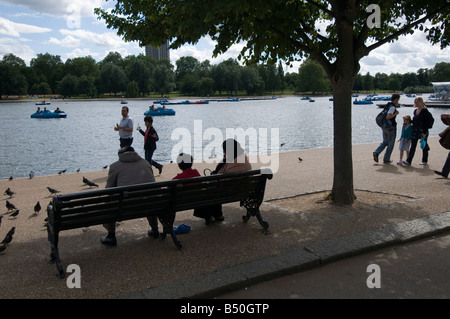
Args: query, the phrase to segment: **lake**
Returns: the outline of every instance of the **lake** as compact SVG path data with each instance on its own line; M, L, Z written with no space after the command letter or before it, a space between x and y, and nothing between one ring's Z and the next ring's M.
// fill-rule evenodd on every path
M240 133L247 134L246 149L248 153L255 154L268 151L277 152L326 147L333 146L333 116L332 103L328 97L315 97L314 103L295 97L282 97L272 100L245 100L238 102L211 102L207 104L173 105L166 106L176 111L176 115L154 117L154 126L160 138L154 156L155 160L162 163L170 162L182 146L195 156L195 160L204 159L213 152L220 158L221 148L212 146L221 145L221 138L227 137L227 133ZM31 119L30 116L37 108L34 101L17 103L0 103L1 116L0 179L27 177L31 170L35 171L35 176L52 175L64 169L73 174L79 167L82 171L97 171L117 160L119 145L118 133L112 129L121 119L121 101L73 101L53 100L46 108L54 110L57 106L69 115L64 119ZM381 129L375 124L375 117L381 110L376 105L375 101L373 105L353 105L353 144L381 142L382 138ZM138 122L145 129L143 115L153 100L130 100L128 106L136 128ZM446 128L440 120L440 113L450 113L450 108L429 108L435 119L435 123L430 135L436 136ZM140 155L144 157L143 143L145 138L135 130L133 146ZM400 114L398 118L398 138L401 131L401 116L412 115L413 108L399 108ZM413 103L414 99L402 96L400 103ZM253 132L257 135L257 142L251 137Z

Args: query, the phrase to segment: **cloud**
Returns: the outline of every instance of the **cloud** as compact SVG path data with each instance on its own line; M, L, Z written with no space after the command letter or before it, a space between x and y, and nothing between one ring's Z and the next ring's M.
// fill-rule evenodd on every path
M44 33L52 31L52 30L48 28L44 28L36 26L25 24L20 23L16 23L7 19L0 17L0 35L5 35L15 37L20 37L22 33L27 33L25 34L34 33Z
M63 40L52 40L54 44L58 44L63 46L68 45L74 46L74 44L78 42L80 46L81 45L85 47L92 45L98 46L103 48L107 48L113 51L118 49L124 46L124 41L114 32L97 33L90 31L82 29L68 30L70 29L62 29L58 31L62 34L66 36Z
M29 46L16 39L8 38L0 38L0 60L5 55L13 52L17 56L23 59L27 65L31 60L36 57L36 55L32 48Z
M82 16L93 16L94 14L93 10L97 7L100 7L102 3L102 0L41 0L37 1L23 0L0 0L4 3L9 3L13 5L19 5L23 6L27 8L31 11L49 15L53 16L64 17L73 15Z
M51 37L48 41L49 44L53 44L58 45L64 47L79 47L81 43L81 40L79 39L74 38L74 37L70 35L68 36L67 36L61 40L59 40L53 37Z

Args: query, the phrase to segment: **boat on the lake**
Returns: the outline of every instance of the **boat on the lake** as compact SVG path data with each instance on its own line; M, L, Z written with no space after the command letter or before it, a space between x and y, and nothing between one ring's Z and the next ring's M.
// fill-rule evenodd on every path
M373 102L368 100L356 100L356 98L353 102L353 104L359 105L364 104L362 105L367 104L373 104Z
M149 115L154 116L171 116L176 114L176 112L172 109L164 109L163 107L159 107L155 109L150 109L144 113L145 116Z
M34 118L66 118L67 116L67 114L66 113L62 111L56 112L48 110L43 110L45 111L38 111L34 113L29 117Z
M38 102L36 102L35 105L50 105L51 103L52 102L40 101Z

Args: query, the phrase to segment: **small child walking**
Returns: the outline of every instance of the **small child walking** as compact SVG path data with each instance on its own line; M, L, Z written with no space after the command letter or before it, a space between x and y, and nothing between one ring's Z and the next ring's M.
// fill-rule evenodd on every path
M402 165L404 152L406 152L406 156L408 159L411 143L411 139L413 131L412 121L410 116L408 115L407 115L403 117L403 125L402 130L401 137L399 141L400 143L399 147L400 153L400 159L397 163L398 165Z

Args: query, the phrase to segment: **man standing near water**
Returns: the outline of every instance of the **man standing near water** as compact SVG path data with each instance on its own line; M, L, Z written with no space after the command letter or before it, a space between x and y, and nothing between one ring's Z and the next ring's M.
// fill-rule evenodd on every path
M378 163L378 157L381 152L386 148L386 150L383 161L386 165L392 162L390 158L395 144L397 127L396 117L399 113L396 108L399 104L400 94L393 94L391 98L391 102L388 103L386 107L388 110L386 117L390 124L390 125L382 128L383 134L383 142L379 146L373 153L374 161Z
M131 146L133 141L133 126L134 126L132 118L128 116L129 110L127 106L123 106L121 111L122 117L121 121L114 127L114 130L119 132L120 142L120 148L126 147L127 146Z

